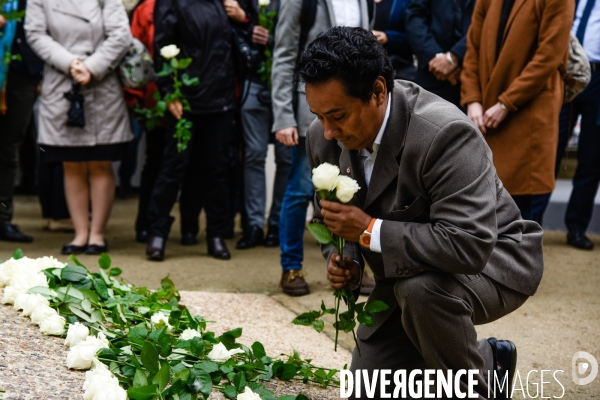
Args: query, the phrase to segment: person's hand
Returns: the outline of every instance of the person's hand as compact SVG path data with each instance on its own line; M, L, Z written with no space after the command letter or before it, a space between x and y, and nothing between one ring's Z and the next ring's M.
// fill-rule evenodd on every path
M348 241L354 242L358 242L360 235L367 229L372 218L358 207L336 202L324 200L320 200L321 212L324 222L330 232Z
M40 95L42 90L43 80L41 80L38 84L36 88L36 96L39 96Z
M500 123L505 119L508 114L508 109L503 109L500 102L498 102L493 106L486 111L483 116L483 124L488 128L497 128Z
M278 141L283 144L287 146L293 146L298 144L298 134L297 127L289 127L276 131L275 136Z
M223 3L226 13L230 18L237 22L243 22L246 18L246 14L244 10L239 5L238 1L234 0L225 0Z
M252 32L252 42L259 45L265 45L268 43L269 37L269 31L265 28L259 25L255 25Z
M3 29L5 26L7 22L7 19L1 15L0 16L0 29Z
M381 45L385 45L388 41L388 37L386 33L382 31L378 31L374 30L372 32L374 36L375 36L377 40Z
M486 127L483 121L483 105L479 102L468 103L467 110L467 114L469 118L475 123L482 133L486 134Z
M457 68L454 72L449 75L447 79L453 87L460 83L460 76L462 69L463 68Z
M332 288L337 289L341 289L347 286L351 289L355 289L358 285L360 281L360 276L361 272L359 264L347 256L344 256L343 268L339 267L340 259L339 254L335 253L331 255L327 268L327 276Z
M173 102L167 103L167 108L176 119L179 120L183 117L183 106L181 102L179 101L175 101Z
M429 71L435 75L438 80L447 80L451 73L453 73L455 69L457 69L457 61L452 53L448 53L455 61L455 65L452 65L448 60L445 53L440 53L430 60L428 64Z
M70 74L75 82L79 83L82 85L86 85L90 82L91 78L91 74L83 62L78 59L76 59L71 62L70 67Z

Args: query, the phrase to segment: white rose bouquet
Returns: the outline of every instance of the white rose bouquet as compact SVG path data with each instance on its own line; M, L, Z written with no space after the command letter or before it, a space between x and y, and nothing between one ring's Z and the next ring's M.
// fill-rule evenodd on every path
M336 331L334 348L337 352L339 329L347 333L352 332L360 357L360 348L356 338L355 329L357 321L367 326L375 326L375 321L371 313L387 310L388 306L379 300L367 304L363 302L356 304L356 300L351 290L347 288L334 290L336 305L334 309L327 309L322 301L321 310L304 313L299 316L292 322L299 325L312 326L320 333L324 328L324 322L321 318L326 314L335 314L335 320L334 327ZM324 163L312 170L312 178L316 193L320 199L345 203L350 202L356 193L361 189L355 180L348 176L341 175L339 167L328 163ZM308 228L312 235L323 245L334 245L342 261L345 244L344 239L330 232L323 223L310 223ZM348 305L348 311L339 314L341 299Z

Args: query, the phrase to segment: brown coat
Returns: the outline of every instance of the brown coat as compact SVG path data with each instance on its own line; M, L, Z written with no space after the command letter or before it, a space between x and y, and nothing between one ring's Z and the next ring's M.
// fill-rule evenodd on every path
M511 111L497 129L489 129L485 137L492 150L497 173L511 195L551 193L555 185L554 170L558 138L558 122L563 96L563 84L559 70L561 63L566 62L569 40L569 33L574 13L574 4L572 0L515 0L505 31L502 51L496 60L496 44L503 0L477 0L467 39L467 51L463 62L461 102L464 106L473 102L482 102L484 111L500 101Z

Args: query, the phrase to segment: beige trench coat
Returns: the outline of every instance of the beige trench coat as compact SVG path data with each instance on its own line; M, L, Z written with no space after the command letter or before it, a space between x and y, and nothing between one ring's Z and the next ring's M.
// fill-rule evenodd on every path
M44 78L42 88L40 105L38 143L54 146L90 146L120 143L131 141L132 137L122 88L115 71L131 42L131 36L127 17L121 0L70 0L28 0L25 28L29 44L45 63ZM82 92L85 99L84 108L86 123L84 128L66 126L67 114L71 103L63 94L71 90L72 82L69 73L70 62L77 58L82 59L92 76L91 83L82 88Z

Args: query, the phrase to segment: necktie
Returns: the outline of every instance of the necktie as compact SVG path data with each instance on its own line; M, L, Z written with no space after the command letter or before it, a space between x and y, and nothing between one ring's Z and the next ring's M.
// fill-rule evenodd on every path
M596 0L588 0L583 13L577 30L576 36L582 45L583 42L588 21L592 10L595 4Z

